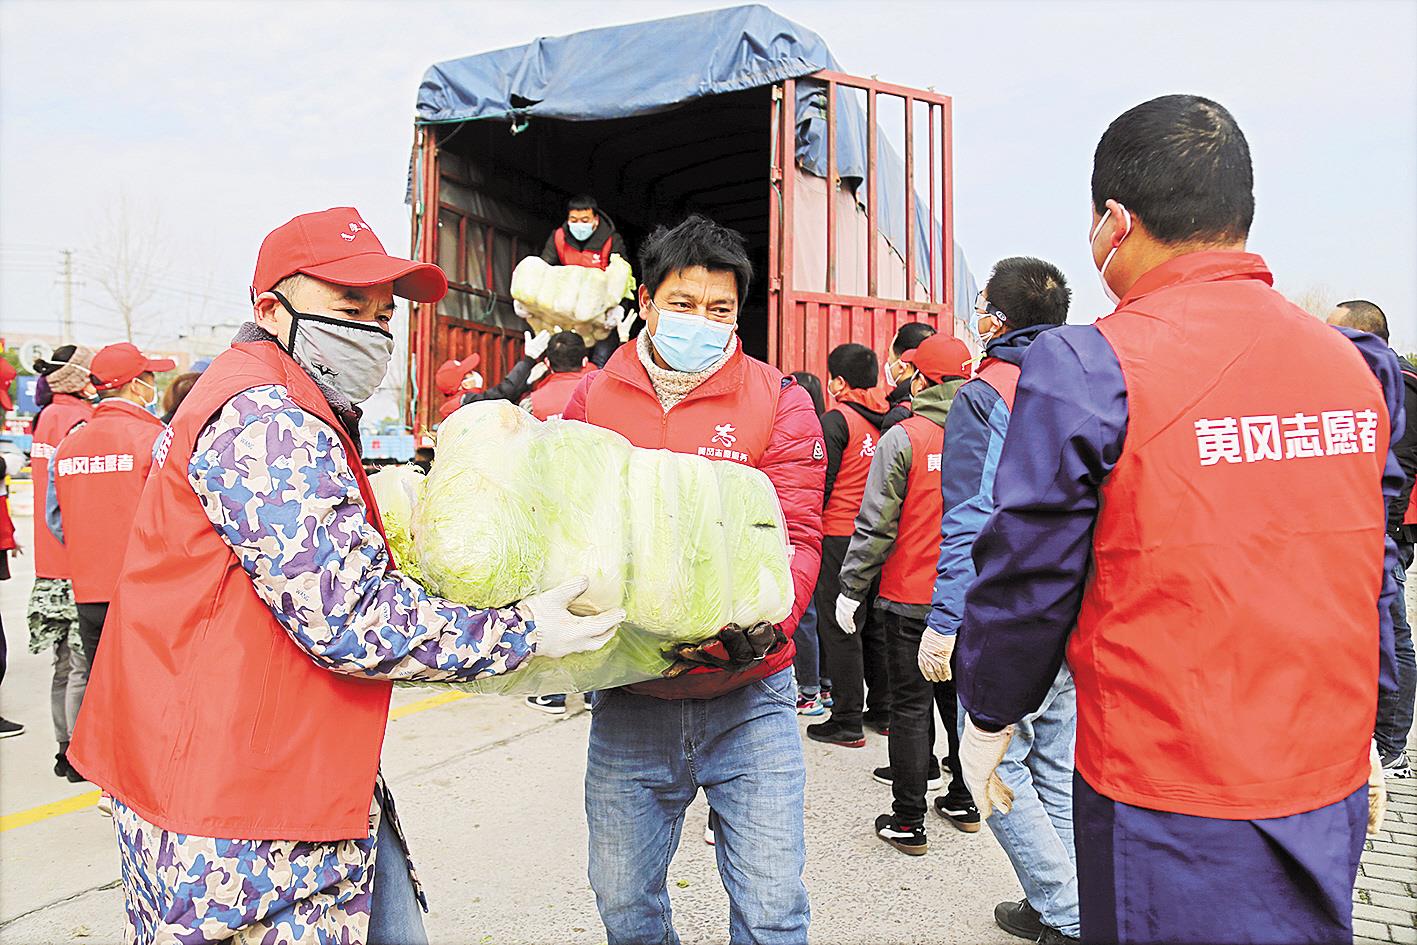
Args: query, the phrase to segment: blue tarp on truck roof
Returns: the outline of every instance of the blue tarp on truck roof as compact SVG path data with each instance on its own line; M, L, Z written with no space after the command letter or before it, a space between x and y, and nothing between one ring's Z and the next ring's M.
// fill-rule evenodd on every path
M417 96L416 121L432 125L494 119L516 125L541 119L592 121L631 117L672 109L690 100L773 84L824 70L843 71L820 36L761 5L749 5L536 39L528 44L435 64L426 71ZM822 83L798 82L794 113L797 131L797 166L819 177L826 177L825 93ZM838 174L844 179L864 180L867 139L865 114L849 95L839 95ZM883 133L877 137L878 194L905 194L904 164ZM897 252L904 253L904 200L880 199L877 224ZM915 200L917 268L922 274L930 271L927 200ZM972 305L975 284L956 242L956 314L963 316Z

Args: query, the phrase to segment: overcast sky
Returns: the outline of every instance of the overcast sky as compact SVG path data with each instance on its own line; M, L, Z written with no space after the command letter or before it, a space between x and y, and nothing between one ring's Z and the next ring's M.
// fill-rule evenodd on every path
M73 249L84 284L76 290L75 317L80 338L100 343L118 338L117 323L91 273L92 252L108 212L125 194L135 216L155 215L167 245L160 292L144 315L153 338L186 323L241 320L256 249L265 233L298 212L353 203L393 252L408 250L409 229L403 200L415 96L422 73L432 63L579 29L689 12L726 4L657 2L377 3L0 2L0 331L12 345L34 332L57 333L63 293L58 284L60 249ZM1266 256L1283 291L1370 298L1387 310L1400 350L1417 347L1417 2L840 3L783 1L772 8L823 36L846 71L952 94L955 107L955 231L981 284L993 260L1015 254L1039 255L1060 264L1074 287L1074 322L1108 312L1087 250L1088 188L1092 150L1109 121L1133 104L1170 91L1204 94L1230 107L1249 138L1255 163L1257 216L1250 247Z

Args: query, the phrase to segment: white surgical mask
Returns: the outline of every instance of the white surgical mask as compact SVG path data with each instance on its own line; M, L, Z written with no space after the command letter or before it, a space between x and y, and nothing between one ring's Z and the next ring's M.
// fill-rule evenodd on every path
M365 323L297 312L280 293L274 293L293 318L288 349L293 358L317 379L344 394L354 404L362 403L371 396L386 374L394 349L394 339L390 332L373 322Z
M596 229L595 224L588 222L568 222L567 227L571 235L577 240L582 242L590 238Z
M1129 211L1123 206L1122 211L1124 216L1125 228L1122 238L1112 248L1105 258L1099 270L1099 277L1107 297L1115 305L1120 304L1120 297L1111 287L1105 278L1106 271L1121 244L1131 232L1132 222ZM1110 216L1111 212L1110 207L1099 220L1092 232L1089 239L1090 248L1094 243L1104 224Z

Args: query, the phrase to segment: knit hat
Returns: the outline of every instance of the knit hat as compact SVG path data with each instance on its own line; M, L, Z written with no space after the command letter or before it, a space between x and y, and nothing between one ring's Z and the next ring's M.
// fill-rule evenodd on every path
M64 345L54 351L50 360L37 360L34 365L35 370L46 378L52 393L78 393L91 383L90 369L92 360L95 354L94 350L82 345Z

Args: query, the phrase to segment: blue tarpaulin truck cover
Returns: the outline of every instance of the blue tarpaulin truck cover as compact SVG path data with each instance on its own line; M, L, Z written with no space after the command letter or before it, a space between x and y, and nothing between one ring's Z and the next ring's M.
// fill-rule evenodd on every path
M671 109L694 99L763 86L825 70L842 71L820 36L760 5L749 5L538 39L528 44L434 64L424 75L417 98L416 121L430 125L494 119L516 125L544 119L585 122L638 116ZM826 176L825 94L820 83L798 82L795 107L798 167L821 178ZM867 139L865 114L848 95L839 100L838 175L857 184L865 177ZM883 133L877 139L878 194L904 194L904 163ZM899 252L904 252L904 201L879 200L878 217L882 233ZM914 202L918 272L929 272L928 210L924 200ZM973 280L956 244L956 313L962 315L974 301Z

